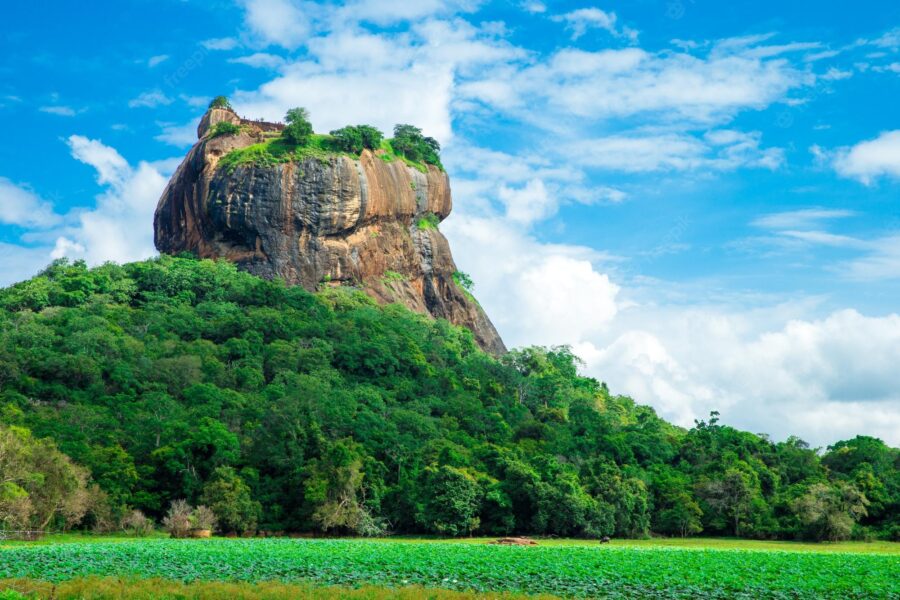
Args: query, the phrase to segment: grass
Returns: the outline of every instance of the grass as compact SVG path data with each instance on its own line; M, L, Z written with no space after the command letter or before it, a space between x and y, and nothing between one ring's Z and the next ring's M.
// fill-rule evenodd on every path
M398 159L407 165L423 173L428 173L427 165L423 162L419 162L413 161L398 153L394 149L389 139L386 139L381 142L379 157L386 162L392 162Z
M215 539L195 540L80 538L68 536L37 543L7 545L0 550L0 578L64 582L90 577L109 578L158 578L186 583L206 581L260 583L300 584L296 597L408 597L420 597L453 598L430 591L538 593L566 596L622 598L837 598L900 597L900 544L880 543L805 544L738 540L624 540L606 544L583 540L541 540L538 547L502 547L486 545L486 539L434 540L407 538L372 540ZM303 586L371 586L372 596L341 596L342 591L325 591L332 596L303 596L320 592Z
M353 159L359 159L359 155L335 150L331 144L332 136L324 134L313 134L308 145L299 147L286 143L280 135L246 147L233 150L224 156L218 163L218 167L226 170L229 174L239 167L251 165L265 167L301 161L307 158L312 158L325 163L338 156L347 156ZM423 173L427 173L427 165L413 161L395 153L389 140L383 140L378 157L387 162L398 160Z
M218 166L231 173L238 167L252 165L266 167L293 162L299 162L307 158L313 158L325 164L335 157L348 154L330 149L328 142L331 136L318 134L313 134L307 146L298 147L287 143L280 137L273 138L246 147L233 150L227 154L219 161Z
M367 600L386 600L390 599L409 600L461 600L470 598L508 600L536 600L557 598L553 596L535 596L507 593L475 594L445 590L426 589L420 586L406 586L398 588L364 586L355 588L331 586L322 587L311 584L290 584L275 582L255 584L240 582L199 582L185 583L161 579L80 578L55 584L31 579L0 580L0 600L16 600L30 598L66 600L228 600L239 598L246 600L292 600L298 598L310 600L352 599Z
M383 275L382 280L383 283L388 284L392 282L401 281L407 281L408 277L398 272L390 270L386 270Z

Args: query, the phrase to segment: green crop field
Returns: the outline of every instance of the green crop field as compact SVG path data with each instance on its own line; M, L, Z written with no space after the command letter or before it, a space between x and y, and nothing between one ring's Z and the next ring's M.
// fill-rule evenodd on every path
M687 548L646 545L551 544L534 547L502 547L483 544L404 540L398 541L256 539L154 540L78 542L6 547L0 551L0 579L25 579L57 582L86 577L159 578L181 582L209 581L236 582L299 582L319 585L404 587L413 585L457 591L542 593L563 596L621 598L900 598L900 554L883 553Z

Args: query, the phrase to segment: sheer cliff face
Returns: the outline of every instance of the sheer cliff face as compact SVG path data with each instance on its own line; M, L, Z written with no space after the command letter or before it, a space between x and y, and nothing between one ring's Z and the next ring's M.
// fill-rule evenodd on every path
M387 162L366 150L358 160L343 156L267 166L240 166L230 173L217 167L219 159L230 151L260 142L262 129L272 129L269 124L250 124L242 134L208 139L203 137L217 121L241 122L228 110L214 109L205 114L198 131L201 137L173 176L159 201L154 222L156 247L163 253L190 251L202 257L222 257L233 261L247 271L267 278L278 277L312 290L322 285L355 284L381 302L399 302L412 309L469 328L482 348L497 355L506 348L482 308L453 281L456 269L446 238L435 227L419 227L419 222L430 213L444 220L452 208L448 175L432 165L425 174L398 160Z

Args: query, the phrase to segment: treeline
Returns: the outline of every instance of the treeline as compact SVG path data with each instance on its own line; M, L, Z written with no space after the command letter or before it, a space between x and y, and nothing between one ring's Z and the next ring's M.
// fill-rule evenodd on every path
M359 291L331 289L315 294L241 273L230 263L163 257L151 261L94 268L59 261L35 278L0 291L0 499L0 520L5 528L108 527L138 510L160 522L176 500L212 508L221 531L323 531L332 533L549 534L564 536L724 535L792 539L900 538L900 451L864 435L838 443L820 454L795 437L780 443L721 424L716 414L687 431L670 425L630 398L612 395L603 383L577 374L578 361L567 348L524 348L496 360L478 349L469 331L420 316L396 305L381 307Z

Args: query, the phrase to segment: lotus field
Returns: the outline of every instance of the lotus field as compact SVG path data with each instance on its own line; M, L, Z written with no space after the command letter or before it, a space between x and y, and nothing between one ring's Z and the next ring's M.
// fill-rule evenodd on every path
M502 547L479 544L415 541L306 540L284 539L218 539L210 540L161 540L84 542L0 548L0 579L28 579L58 582L83 577L159 578L178 581L306 582L321 585L406 587L413 585L461 591L541 593L567 597L644 598L900 598L900 558L897 554L676 548L652 546L578 544L529 547Z

